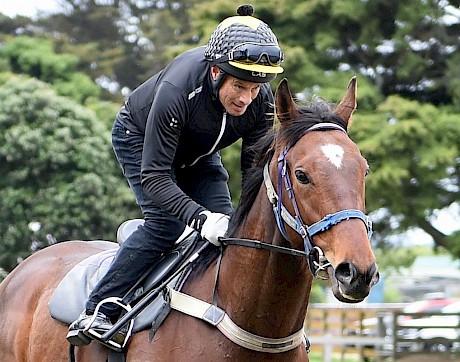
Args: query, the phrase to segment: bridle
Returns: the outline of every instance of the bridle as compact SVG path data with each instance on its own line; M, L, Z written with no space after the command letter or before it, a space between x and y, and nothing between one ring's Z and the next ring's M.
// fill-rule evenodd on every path
M225 244L241 245L263 249L267 249L278 252L294 255L299 255L306 256L309 268L313 276L323 279L328 279L327 270L331 265L324 255L323 251L313 243L313 236L327 230L343 221L355 218L363 221L366 227L369 239L372 237L372 223L369 217L359 210L355 209L346 209L327 215L320 220L308 226L302 219L287 169L286 155L299 139L309 132L316 131L339 130L347 134L346 130L342 127L333 123L319 123L309 128L283 149L277 160L278 166L278 195L269 176L269 166L270 160L265 164L263 172L264 180L268 198L272 206L278 228L285 239L291 241L286 230L285 225L286 224L300 235L304 242L304 253L294 249L286 248L252 240L231 238L224 238L220 240ZM288 197L292 204L294 211L294 216L290 213L282 203L283 189L285 189Z

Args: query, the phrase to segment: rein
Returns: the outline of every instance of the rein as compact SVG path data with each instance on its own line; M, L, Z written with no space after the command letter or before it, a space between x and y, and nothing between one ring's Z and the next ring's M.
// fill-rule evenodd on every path
M304 256L308 255L305 252L290 248L283 247L262 242L257 240L236 238L223 237L218 239L225 245L235 245L249 247L257 249L267 250L280 253L296 256Z

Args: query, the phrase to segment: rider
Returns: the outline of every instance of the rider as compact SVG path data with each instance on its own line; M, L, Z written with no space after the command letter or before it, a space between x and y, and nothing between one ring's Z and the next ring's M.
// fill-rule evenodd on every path
M251 5L241 5L237 11L238 15L223 20L214 31L207 45L183 52L165 68L134 90L116 117L112 135L113 147L124 174L143 213L144 223L121 246L110 268L91 293L82 314L70 327L70 332L87 328L99 302L111 296L122 297L150 265L158 261L162 254L170 250L187 225L201 233L202 237L219 246L218 238L225 235L232 209L228 184L228 174L222 164L219 151L242 138L241 166L244 184L246 172L252 163L253 153L250 148L273 124L273 95L269 84L283 69L280 65L284 57L276 37L267 24L252 16L254 10ZM91 328L102 334L112 327L112 320L122 312L112 303L101 304Z

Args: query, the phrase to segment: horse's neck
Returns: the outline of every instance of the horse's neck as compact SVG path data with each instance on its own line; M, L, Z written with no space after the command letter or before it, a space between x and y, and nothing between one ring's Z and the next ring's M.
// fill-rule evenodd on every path
M236 323L242 327L261 335L273 337L286 336L298 330L302 327L305 316L312 280L307 267L305 258L245 247L232 246L227 248L222 263L218 287L219 303ZM256 202L248 217L236 236L242 238L256 239L264 242L276 244L281 241L281 236L276 226L271 207L266 198Z

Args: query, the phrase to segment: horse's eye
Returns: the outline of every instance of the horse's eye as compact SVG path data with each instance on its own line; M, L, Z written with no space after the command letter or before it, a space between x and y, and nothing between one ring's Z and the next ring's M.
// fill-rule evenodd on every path
M295 175L298 181L303 184L307 184L310 183L310 179L309 178L303 171L297 170L295 171Z
M368 176L371 171L369 167L366 169L365 176Z

